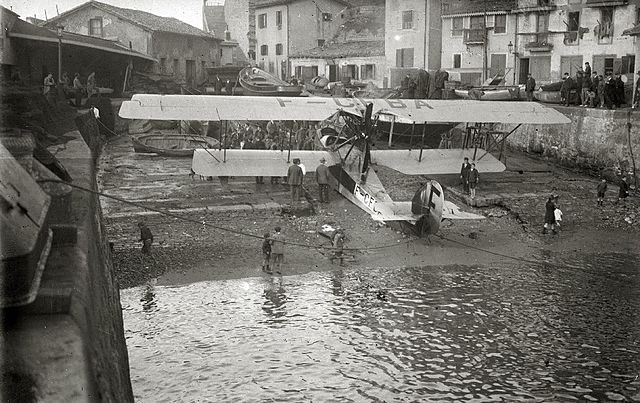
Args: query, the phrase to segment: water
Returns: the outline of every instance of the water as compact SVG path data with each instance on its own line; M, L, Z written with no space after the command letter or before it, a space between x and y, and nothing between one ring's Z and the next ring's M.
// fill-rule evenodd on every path
M563 267L546 266L456 267L349 269L296 276L203 282L179 287L141 287L121 291L133 386L137 402L315 401L374 401L397 402L424 401L539 401L640 400L640 265L633 256L603 255L566 260Z

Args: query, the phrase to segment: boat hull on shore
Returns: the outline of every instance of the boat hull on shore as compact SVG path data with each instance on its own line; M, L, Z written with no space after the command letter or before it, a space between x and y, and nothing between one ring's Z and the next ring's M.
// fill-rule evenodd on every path
M296 85L292 85L255 67L247 67L240 72L238 76L238 81L243 89L244 95L271 96L299 96L303 90L303 86Z
M460 89L455 89L454 91L457 96L466 99L496 101L521 100L524 93L524 86L512 86L510 87L502 87L494 88L496 87L482 88L474 88L466 90Z
M187 134L166 134L150 133L131 137L135 153L154 153L159 155L177 157L191 157L195 149L200 148L215 148L219 146L218 140L209 137Z

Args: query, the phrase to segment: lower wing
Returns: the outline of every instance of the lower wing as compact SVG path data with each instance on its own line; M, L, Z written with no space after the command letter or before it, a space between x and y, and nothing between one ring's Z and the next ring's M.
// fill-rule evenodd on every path
M448 174L459 173L463 159L466 157L473 161L474 157L474 149L423 149L422 151L414 149L412 150L371 150L372 163L386 166L405 174L411 175ZM506 169L505 165L490 154L479 148L475 156L482 159L475 161L477 169L481 172L501 172Z

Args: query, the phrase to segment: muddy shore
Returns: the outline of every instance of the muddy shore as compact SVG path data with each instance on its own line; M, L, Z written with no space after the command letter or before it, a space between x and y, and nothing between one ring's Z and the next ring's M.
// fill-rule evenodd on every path
M156 277L159 284L180 284L198 281L261 276L261 235L280 225L287 239L305 246L287 246L282 276L338 268L328 258L329 240L316 233L323 224L338 225L346 230L351 259L344 265L365 267L438 266L453 264L470 265L489 265L493 262L520 261L552 262L556 256L567 254L591 254L601 251L637 254L640 249L640 199L630 196L625 206L613 203L617 195L617 186L610 184L605 207L597 208L594 192L598 179L564 169L546 161L516 152L509 152L507 172L482 175L478 195L499 192L504 196L497 206L472 209L454 195L459 192L456 175L436 177L446 188L444 196L465 210L483 214L487 219L444 221L438 235L427 241L374 222L366 214L333 191L328 206L315 203L317 188L310 175L305 180L309 198L304 207L291 213L280 207L288 204L288 188L284 185L256 184L253 178L232 178L228 184L189 177L190 158L169 158L134 153L127 134L109 141L102 154L98 178L103 191L158 209L168 210L204 225L159 215L103 198L102 205L109 238L113 243L113 259L120 288L136 286ZM409 199L426 177L404 175L381 166L377 172L392 197L398 200ZM546 198L551 191L558 193L565 217L562 230L558 235L542 235L541 228ZM137 223L145 220L155 235L153 253L150 257L141 255ZM249 233L252 237L231 233L211 226Z

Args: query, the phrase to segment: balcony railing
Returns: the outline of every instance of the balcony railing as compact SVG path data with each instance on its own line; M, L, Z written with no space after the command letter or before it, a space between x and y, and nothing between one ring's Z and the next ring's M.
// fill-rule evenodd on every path
M545 40L540 40L529 42L530 43L525 43L524 47L531 52L547 52L552 50L554 46L546 41L546 36L545 34L544 39Z
M486 39L486 28L476 28L472 29L464 29L464 37L463 42L466 44L484 44Z

